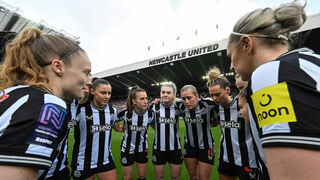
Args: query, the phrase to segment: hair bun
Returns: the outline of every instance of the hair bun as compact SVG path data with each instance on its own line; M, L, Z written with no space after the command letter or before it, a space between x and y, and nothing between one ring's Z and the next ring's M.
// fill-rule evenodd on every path
M304 6L302 6L298 3L296 2L292 2L290 3L282 4L279 8L275 9L274 13L274 17L277 22L281 25L281 30L280 34L286 34L288 35L289 33L298 29L303 25L306 20L307 17L305 12L304 10Z

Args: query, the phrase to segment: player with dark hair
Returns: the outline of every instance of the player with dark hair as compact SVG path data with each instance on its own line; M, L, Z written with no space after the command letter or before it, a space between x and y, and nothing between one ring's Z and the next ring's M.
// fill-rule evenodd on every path
M119 113L119 119L124 121L125 130L124 131L124 136L120 147L121 151L121 161L124 179L125 180L131 180L134 161L136 163L137 175L137 179L141 180L145 179L147 167L148 157L148 126L151 122L154 116L152 110L148 110L147 107L148 100L147 93L142 88L138 87L134 87L129 90L127 101L127 109Z
M95 174L100 179L112 179L116 180L117 178L116 168L114 162L111 151L111 141L112 127L117 131L124 131L118 123L117 112L115 107L108 103L111 97L112 88L110 83L102 78L94 80L90 89L91 97L83 104L78 105L76 118L77 124L74 131L74 144L72 160L72 176L76 179L94 179Z
M239 113L239 99L236 97L231 97L230 94L231 90L229 81L225 78L220 76L220 70L216 67L214 67L207 73L208 79L207 85L210 95L217 106L219 105L218 111L218 115L220 123L221 130L220 151L218 172L221 180L236 180L238 176L239 180L257 179L257 167L256 162L255 153L253 149L253 145L252 138L249 125ZM237 82L238 87L243 88L246 82Z

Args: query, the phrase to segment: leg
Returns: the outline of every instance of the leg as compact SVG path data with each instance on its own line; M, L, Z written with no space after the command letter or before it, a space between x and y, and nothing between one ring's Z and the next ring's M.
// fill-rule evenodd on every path
M96 175L92 175L91 177L85 178L85 180L94 180L94 176Z
M165 164L161 165L156 165L154 164L155 179L158 180L164 180L165 174Z
M237 180L237 177L235 176L231 176L219 173L219 179L222 180Z
M183 159L181 150L177 149L179 150L169 151L169 162L170 172L170 176L172 180L179 180L180 178L181 171Z
M129 165L131 166L122 166L122 168L124 180L131 180L132 178L132 173L133 165Z
M179 180L180 178L181 171L182 165L183 164L173 164L171 163L169 164L170 168L170 176L172 180Z
M99 180L117 180L117 173L116 169L114 169L109 171L98 173L97 176Z
M202 180L210 180L210 178L212 170L213 165L209 164L199 161L198 163L199 165L199 179Z
M198 162L197 158L185 158L185 163L189 174L190 180L196 180L197 178L197 166Z
M145 179L146 172L147 168L147 163L140 163L136 162L137 174L137 178L140 179Z

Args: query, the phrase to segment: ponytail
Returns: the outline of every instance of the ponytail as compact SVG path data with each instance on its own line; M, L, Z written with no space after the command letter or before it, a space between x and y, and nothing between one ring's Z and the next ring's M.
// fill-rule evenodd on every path
M37 87L45 91L49 84L49 80L42 67L46 65L55 58L63 57L77 48L80 48L77 43L70 39L66 37L58 35L47 35L42 33L39 29L35 28L28 28L19 33L15 39L6 46L6 53L3 64L0 67L0 90L2 90L12 86L20 84L23 85L27 85ZM70 64L70 58L65 57L64 62L66 65Z

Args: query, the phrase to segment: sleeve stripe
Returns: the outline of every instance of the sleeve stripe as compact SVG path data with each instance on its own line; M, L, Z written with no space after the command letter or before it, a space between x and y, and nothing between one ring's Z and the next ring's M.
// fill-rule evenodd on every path
M319 145L320 147L320 138L307 137L297 136L269 136L271 137L266 137L261 139L261 143L263 144L272 143L277 143L279 142L288 143L307 144L312 145Z
M8 162L12 163L10 162L21 163L32 164L36 164L46 166L51 166L52 162L49 160L37 158L29 157L13 156L4 155L0 155L0 162Z

